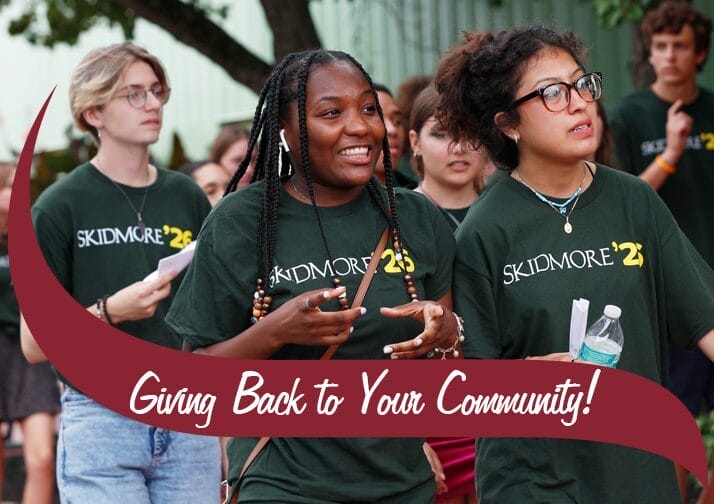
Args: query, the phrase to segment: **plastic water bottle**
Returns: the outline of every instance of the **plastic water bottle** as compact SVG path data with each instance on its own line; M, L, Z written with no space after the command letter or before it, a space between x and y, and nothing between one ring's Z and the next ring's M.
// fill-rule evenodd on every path
M621 314L621 310L618 306L612 305L606 305L603 314L586 332L582 346L578 358L596 364L615 368L620 357L624 341L623 335L619 320Z

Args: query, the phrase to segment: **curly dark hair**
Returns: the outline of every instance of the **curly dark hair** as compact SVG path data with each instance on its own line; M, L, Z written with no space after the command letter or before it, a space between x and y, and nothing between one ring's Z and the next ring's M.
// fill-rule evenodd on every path
M697 67L697 71L701 71L708 58L708 52L712 27L711 19L694 9L690 3L682 1L665 0L657 8L647 12L641 24L642 35L647 48L651 47L652 36L660 33L675 34L680 32L686 24L691 26L694 32L695 42L695 49L697 53L705 52L707 56Z
M583 47L577 36L571 32L560 34L543 25L510 28L494 35L489 33L465 33L462 43L445 55L439 63L435 78L435 84L440 96L437 117L443 129L457 142L466 142L477 148L482 145L487 149L495 165L501 169L510 171L519 165L519 156L516 143L501 130L518 125L520 118L518 112L512 105L526 66L534 56L546 49L560 49L571 55L577 64L582 67L581 58ZM504 112L503 119L496 125L493 118L500 112Z

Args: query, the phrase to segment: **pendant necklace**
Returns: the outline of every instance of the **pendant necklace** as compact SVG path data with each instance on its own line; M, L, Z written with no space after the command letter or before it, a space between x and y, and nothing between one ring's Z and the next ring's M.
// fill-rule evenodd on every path
M563 228L566 234L570 234L573 230L573 225L568 221L573 212L582 193L582 190L588 171L586 166L584 166L584 174L582 179L580 185L573 194L562 203L556 203L547 198L527 184L521 177L517 169L514 172L515 178L521 183L533 192L533 193L538 199L546 204L560 215L566 219ZM573 201L573 204L569 211L567 209L568 205Z
M141 204L138 210L137 210L124 190L110 177L105 174L105 175L124 197L129 205L137 216L137 224L140 234L140 238L143 239L146 227L142 217L142 213L147 200L149 185L150 173L150 169L147 167L147 184L145 187L144 193ZM98 166L95 161L93 165Z

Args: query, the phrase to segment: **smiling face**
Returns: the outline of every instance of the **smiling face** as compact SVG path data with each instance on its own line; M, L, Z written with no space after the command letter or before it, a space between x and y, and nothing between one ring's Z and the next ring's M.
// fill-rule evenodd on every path
M482 168L487 162L484 149L473 150L462 144L454 144L449 136L439 129L435 118L431 117L424 124L418 133L413 130L409 133L413 152L422 159L424 174L423 178L444 187L460 188L466 186L473 185L476 178L482 176Z
M311 69L306 85L306 105L305 110L311 172L316 191L352 189L363 186L369 181L382 150L382 143L385 133L385 127L377 112L376 99L367 81L360 71L349 62L335 61ZM301 164L297 99L290 104L288 116L283 121L295 166L301 177L303 172Z
M117 91L102 108L93 107L84 112L85 120L97 129L102 144L109 142L128 145L138 145L147 146L154 143L158 140L162 122L163 104L155 95L148 91L144 107L134 108L125 97L130 90L147 91L162 85L150 65L143 61L135 61L128 65L121 75Z
M520 118L518 125L503 131L509 136L518 136L519 163L546 166L550 164L576 164L585 159L596 150L598 142L593 125L596 115L596 103L583 100L576 91L572 90L568 107L558 112L550 112L539 97L525 102L518 107ZM547 85L558 82L572 83L585 73L569 53L560 49L546 48L535 55L527 65L515 94L519 98Z
M661 33L653 34L651 39L649 62L654 68L657 78L657 83L671 85L691 84L696 80L697 66L705 60L706 52L696 52L695 35L693 28L689 25L684 25L679 33Z

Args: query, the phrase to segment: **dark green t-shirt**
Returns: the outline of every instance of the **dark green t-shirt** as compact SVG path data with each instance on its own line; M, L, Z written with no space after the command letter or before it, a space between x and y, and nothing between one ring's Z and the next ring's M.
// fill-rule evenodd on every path
M312 439L272 438L241 481L240 502L430 502L434 494L433 476L422 450L423 439L326 438ZM256 235L263 183L257 182L223 199L206 221L199 238L195 256L166 319L179 335L195 346L204 346L231 338L249 326L257 272ZM378 240L386 225L385 219L365 189L355 200L336 207L320 208L321 218L333 260L330 264L323 247L313 209L281 191L278 209L278 233L268 291L273 298L271 310L275 310L288 300L308 290L331 287L332 271L340 276L350 298L356 291ZM455 242L442 216L426 199L406 190L397 190L396 199L400 217L400 230L407 256L406 265L414 280L420 299L438 299L450 290ZM396 263L390 240L363 303L368 313L357 320L351 338L340 346L333 359L385 359L383 345L414 337L424 326L413 319L388 319L380 315L378 307L399 305L409 302L401 270ZM234 439L228 444L229 480L234 480L257 439ZM287 345L274 355L274 359L318 359L325 347ZM323 305L323 309L337 310L335 301Z
M573 234L563 232L564 218L535 197L529 189L508 176L477 200L458 231L454 287L455 310L464 317L466 334L463 351L468 358L512 358L569 351L569 326L572 300L583 297L590 300L589 324L599 318L606 303L621 306L624 348L618 367L664 384L668 341L691 347L714 326L714 273L696 252L653 189L633 176L599 165L592 185L584 192L570 218ZM548 439L480 439L478 448L477 479L482 504L511 502L644 503L680 502L672 462L646 452L604 443Z
M19 333L19 309L12 285L10 273L10 266L7 245L7 237L0 237L0 330L11 336L17 336Z
M51 269L65 289L83 306L90 306L100 297L111 294L143 278L156 269L160 259L178 252L193 240L210 209L210 205L200 189L186 175L158 168L157 180L147 189L120 185L121 189L130 199L135 208L139 209L146 194L142 215L146 228L143 238L137 225L137 215L120 191L108 178L88 162L76 168L42 193L32 208L33 223L40 247ZM177 349L181 347L181 341L165 326L164 317L170 304L170 297L159 303L153 317L139 321L119 324L120 329L144 340Z
M669 208L680 226L710 267L714 267L714 227L712 223L712 203L714 199L714 94L701 87L699 95L693 103L683 106L680 110L693 118L692 130L688 136L686 149L677 164L677 172L668 177L658 192ZM616 167L636 175L640 174L666 146L666 132L667 111L672 104L661 100L650 89L627 96L612 110L610 123L614 131Z

